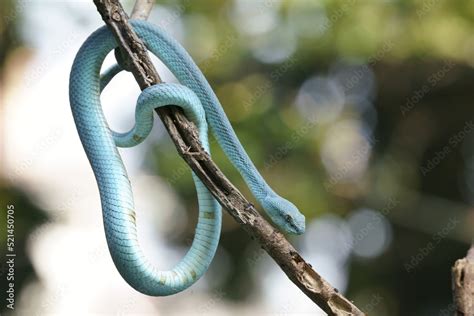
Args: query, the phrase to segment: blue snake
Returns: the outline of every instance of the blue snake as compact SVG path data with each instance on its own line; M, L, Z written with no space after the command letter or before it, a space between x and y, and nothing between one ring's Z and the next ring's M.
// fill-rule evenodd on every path
M112 34L105 26L98 29L83 43L74 61L70 76L70 104L79 136L94 173L100 193L105 234L111 256L120 274L133 288L147 295L160 296L170 295L186 289L198 280L208 268L215 254L220 236L222 215L220 206L196 175L192 175L196 186L199 208L199 215L193 243L183 259L172 270L163 271L156 269L144 255L138 243L133 199L131 185L117 147L132 147L143 141L151 131L153 124L153 109L171 104L182 108L186 117L196 125L203 148L209 154L208 125L223 151L244 179L256 199L271 219L283 232L300 235L305 229L305 218L292 203L276 194L267 184L257 170L240 143L219 101L202 73L182 46L158 27L144 21L130 20L132 27L148 48L155 55L168 67L181 84L162 83L151 86L142 91L137 101L134 127L127 133L118 133L110 129L104 115L100 100L100 92L120 69L117 65L100 77L101 66L108 53L118 46Z

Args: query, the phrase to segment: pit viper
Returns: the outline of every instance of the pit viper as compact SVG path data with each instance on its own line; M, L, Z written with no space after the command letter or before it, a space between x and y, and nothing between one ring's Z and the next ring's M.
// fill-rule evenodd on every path
M107 244L114 263L122 277L135 289L147 295L160 296L170 295L186 289L198 280L208 268L216 252L220 235L222 214L220 206L196 175L192 175L197 191L199 210L198 221L192 245L182 260L170 270L160 271L146 258L138 243L134 203L129 179L117 147L132 147L143 141L151 131L153 124L153 109L161 106L174 105L182 108L186 117L196 125L203 148L209 153L208 126L225 154L244 179L255 198L271 219L283 232L300 235L305 229L305 218L294 204L276 194L264 180L241 145L217 97L204 76L185 49L163 30L149 22L130 20L132 27L150 51L160 59L176 77L179 83L160 83L144 89L138 97L135 114L135 125L129 132L119 133L110 129L103 112L100 99L101 91L119 70L118 66L100 77L101 68L105 57L118 45L112 33L104 26L92 33L78 51L71 70L69 85L69 99L76 127L85 152L92 167L99 189Z

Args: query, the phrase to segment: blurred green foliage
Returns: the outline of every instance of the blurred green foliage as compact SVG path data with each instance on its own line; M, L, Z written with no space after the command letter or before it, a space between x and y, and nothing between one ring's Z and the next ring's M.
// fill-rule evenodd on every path
M375 315L432 315L450 304L450 265L466 253L469 235L464 226L440 243L433 254L412 273L406 271L404 264L426 244L451 215L451 207L456 208L456 214L467 219L469 202L464 191L465 159L458 149L424 177L420 169L474 114L472 106L474 39L472 35L474 24L474 3L469 1L346 1L258 1L253 5L260 8L246 13L258 15L264 10L276 11L277 27L257 35L239 30L252 21L235 21L234 11L237 1L166 2L170 9L184 10L184 44L200 65L223 105L238 135L254 162L267 180L276 190L297 204L310 221L326 213L348 216L354 209L367 206L379 210L390 196L397 196L402 203L388 215L393 224L393 242L382 256L373 259L354 259L351 263L348 295L362 306L369 302L372 293L384 293L384 302L371 312ZM294 103L299 89L310 76L326 76L333 66L341 61L369 67L375 78L375 98L371 106L376 110L376 123L370 135L376 139L367 171L356 183L340 181L328 189L324 185L331 178L321 161L321 150L332 126L349 118L366 122L372 116L347 105L336 120L309 125ZM189 172L184 172L185 165L177 156L172 144L165 139L150 151L149 166L168 180L186 202L192 219L197 212L192 181ZM252 243L229 217L225 215L222 245L231 255L236 267L224 286L232 299L242 299L251 295L251 290L238 291L242 284L250 281L247 258L241 255L244 244ZM273 36L279 39L277 47L291 45L280 32L290 28L296 41L296 48L288 58L276 63L268 63L256 57L254 48L258 42ZM429 88L428 92L405 114L403 110L413 94L444 66L447 60L455 65ZM249 197L245 184L214 142L212 148L213 158L231 180ZM432 195L460 204L439 203L432 213L425 211L423 216L416 215L421 207ZM195 221L189 222L186 235L191 238Z

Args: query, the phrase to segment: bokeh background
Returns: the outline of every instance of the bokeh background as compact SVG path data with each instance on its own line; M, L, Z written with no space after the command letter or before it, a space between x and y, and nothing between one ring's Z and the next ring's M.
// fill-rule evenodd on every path
M452 311L450 269L456 259L463 258L472 240L474 188L474 1L455 0L390 0L380 1L348 0L291 0L159 1L148 20L167 29L185 46L206 75L252 159L275 190L293 201L307 216L307 233L290 239L317 271L370 315L451 315ZM147 314L170 315L208 314L212 315L299 314L325 315L292 284L268 256L226 213L219 250L209 271L192 289L171 297L153 298L138 294L122 280L111 261L104 237L98 191L72 119L68 101L68 75L75 53L89 34L103 24L92 1L0 1L0 197L2 213L0 236L2 254L6 249L6 204L15 205L16 298L15 315L134 315ZM185 253L192 239L198 208L189 169L179 157L159 119L150 138L141 146L121 151L133 185L138 214L140 240L146 253L161 268L171 267ZM115 78L102 97L107 118L114 129L126 131L133 125L134 103L140 91L130 74L124 73ZM235 184L250 198L244 183L214 142L212 149L214 159ZM175 79L157 60L158 70L166 82ZM1 284L5 284L6 265L1 257ZM123 2L129 13L132 1ZM115 61L109 55L107 66Z

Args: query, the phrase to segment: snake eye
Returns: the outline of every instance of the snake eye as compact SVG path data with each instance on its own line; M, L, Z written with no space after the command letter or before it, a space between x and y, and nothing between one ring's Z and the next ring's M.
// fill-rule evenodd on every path
M285 214L285 219L287 222L291 222L292 218L291 216L287 214L286 216Z

